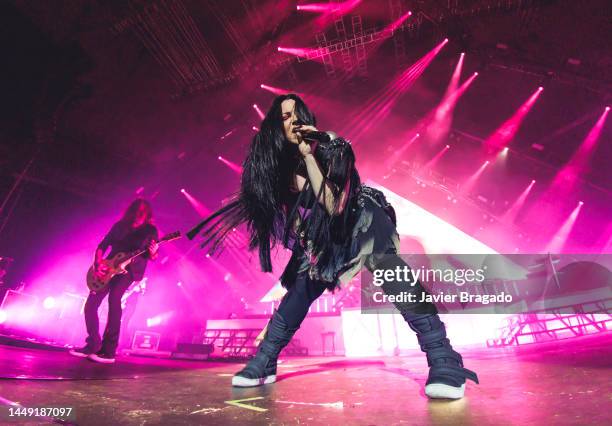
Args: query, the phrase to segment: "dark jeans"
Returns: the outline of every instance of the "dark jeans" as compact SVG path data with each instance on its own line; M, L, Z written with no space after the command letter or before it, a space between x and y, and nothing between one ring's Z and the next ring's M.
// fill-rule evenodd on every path
M307 271L297 275L296 282L289 289L282 299L277 310L285 320L289 328L298 328L306 316L310 306L324 291L326 287L325 283L313 280L308 275Z
M105 290L98 292L90 292L84 307L85 320L88 336L86 340L88 346L96 351L100 349L109 355L114 356L117 348L120 333L122 312L121 301L122 296L133 281L132 276L128 273L115 276L109 283ZM108 295L108 301L109 305L107 322L103 340L100 338L99 329L99 324L98 309L103 300Z
M279 304L278 311L285 320L289 328L298 328L306 316L310 306L324 291L326 287L325 283L310 279L307 271L297 275L296 282L289 289ZM430 303L400 304L395 305L407 320L437 313L436 307ZM393 269L397 266L403 267L406 263L397 255L391 254L385 257L385 262L375 265L379 268L386 268ZM406 290L405 286L392 283L386 283L381 286L385 294L399 294L402 290ZM420 283L411 288L417 294L424 291ZM421 299L419 294L417 300Z

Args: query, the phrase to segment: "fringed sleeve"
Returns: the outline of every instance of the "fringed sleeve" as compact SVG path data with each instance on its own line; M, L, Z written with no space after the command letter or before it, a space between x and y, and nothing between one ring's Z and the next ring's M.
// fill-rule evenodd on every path
M222 250L222 243L226 236L230 232L237 226L246 221L246 210L240 198L236 194L229 199L229 202L210 215L187 233L187 237L192 241L199 233L203 237L202 248L209 247L209 253L214 254Z
M337 137L329 143L318 146L316 150L320 150L318 157L323 169L323 183L321 186L321 191L326 191L330 188L334 199L333 214L327 217L327 226L329 227L330 235L334 240L345 237L348 230L350 213L348 208L350 203L351 198L355 195L361 183L355 165L356 159L350 143L342 137Z
M200 244L201 248L208 248L208 253L212 255L222 252L223 248L223 243L229 233L235 228L244 223L246 224L250 235L249 248L251 251L258 246L260 263L262 272L271 272L272 268L271 255L270 256L271 246L270 239L262 230L256 229L254 223L250 218L252 217L247 208L244 196L239 193L232 196L226 204L210 215L187 233L188 239L194 239L199 233L204 241Z

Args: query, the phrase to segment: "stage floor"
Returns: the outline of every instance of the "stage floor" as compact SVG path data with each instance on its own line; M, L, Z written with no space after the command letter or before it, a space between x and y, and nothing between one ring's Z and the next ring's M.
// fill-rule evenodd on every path
M100 365L65 353L0 346L0 409L6 413L8 404L15 401L25 407L74 407L77 425L198 425L263 424L456 425L559 424L594 425L611 423L610 411L612 372L612 333L600 335L510 350L484 349L463 351L466 366L478 373L481 384L468 383L466 398L456 401L429 401L422 392L427 371L425 357L419 352L404 357L356 359L323 357L285 358L281 364L278 383L258 388L234 389L230 386L231 376L242 364L219 362L176 361L133 357L120 358L116 365ZM30 424L46 424L34 418Z

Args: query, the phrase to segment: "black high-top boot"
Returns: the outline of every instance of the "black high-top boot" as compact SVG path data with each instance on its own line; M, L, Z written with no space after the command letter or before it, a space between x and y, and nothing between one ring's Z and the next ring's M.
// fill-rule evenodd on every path
M431 398L437 398L458 399L464 397L466 378L478 383L477 374L463 367L463 361L461 355L453 350L449 340L446 336L445 326L437 314L425 314L401 313L411 329L415 331L422 351L426 353L428 364L430 368L425 390L426 395Z
M279 312L275 311L268 325L267 330L255 356L247 364L244 369L235 374L232 379L232 385L238 387L251 387L276 382L277 359L282 349L288 344L292 337L299 328L290 329Z

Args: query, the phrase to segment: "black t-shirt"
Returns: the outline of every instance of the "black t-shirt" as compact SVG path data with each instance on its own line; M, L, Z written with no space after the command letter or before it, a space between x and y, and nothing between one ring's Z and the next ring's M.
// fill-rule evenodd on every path
M144 224L137 228L133 228L130 224L120 221L113 225L111 229L99 245L98 248L105 252L110 245L111 251L108 257L111 257L118 253L123 252L127 253L138 250L145 249L152 240L158 240L159 236L157 228L151 224ZM142 255L137 257L128 265L127 270L131 275L133 280L138 281L143 278L149 256L147 252Z

